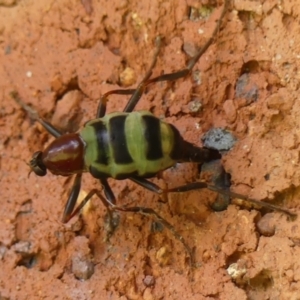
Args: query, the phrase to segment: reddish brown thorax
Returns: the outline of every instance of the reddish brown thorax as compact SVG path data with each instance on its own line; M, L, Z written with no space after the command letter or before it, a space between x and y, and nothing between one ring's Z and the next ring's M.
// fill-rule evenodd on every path
M63 135L55 139L44 151L42 155L42 159L44 164L49 171L56 175L68 176L73 174L80 173L84 172L84 142L77 133L72 133Z

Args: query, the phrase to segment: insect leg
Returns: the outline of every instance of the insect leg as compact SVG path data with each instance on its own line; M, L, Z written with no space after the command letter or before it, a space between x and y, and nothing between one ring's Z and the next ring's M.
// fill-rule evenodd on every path
M120 211L127 212L141 213L140 214L153 216L158 222L162 224L168 229L169 229L176 239L177 239L182 243L188 254L190 259L190 265L192 266L194 265L194 261L193 252L191 248L188 245L182 235L180 235L170 223L163 218L154 210L150 208L136 206L138 207L125 207L114 205L112 205L112 209Z
M79 213L80 211L95 194L98 196L108 210L110 207L108 206L112 205L110 206L114 205L109 201L105 199L97 189L92 189L79 204L65 220L64 224L65 223L66 223ZM75 203L73 206L74 207Z
M135 89L118 89L116 90L112 90L106 93L100 98L97 110L96 118L100 118L104 116L106 112L106 108L108 99L109 96L113 94L126 95L132 95L135 91Z
M77 174L75 178L74 182L69 198L67 202L63 216L63 223L67 223L71 219L80 212L80 211L87 203L93 196L95 193L107 208L110 219L112 220L113 218L111 211L111 207L116 203L116 199L106 179L99 179L103 187L106 199L101 195L100 191L96 190L97 189L92 189L79 204L74 210L79 193L81 184L81 180L82 174ZM113 223L112 221L109 222ZM116 226L111 226L114 227Z
M157 82L164 81L171 81L179 79L184 77L189 74L192 69L197 62L203 54L213 42L220 28L221 23L224 16L228 8L229 0L225 0L224 6L220 17L215 28L213 33L211 37L205 44L187 64L186 68L176 72L162 75L154 78L150 79L152 69L155 65L156 59L157 54L155 54L153 61L150 68L145 77L141 82L129 100L124 110L126 112L132 112L144 92L146 87L150 84Z
M286 209L280 207L266 202L256 200L247 196L242 195L225 189L221 187L215 185L211 185L204 182L196 182L190 183L177 187L169 189L162 189L155 184L143 178L130 177L130 179L136 183L149 190L159 195L166 193L178 193L201 189L206 188L220 194L228 196L232 198L237 198L252 204L260 207L264 207L268 209L281 212L291 217L295 217L296 215L290 211Z
M130 112L134 109L144 92L146 87L150 84L157 82L164 81L172 81L184 77L189 74L192 69L197 62L210 45L212 44L220 27L223 18L227 9L229 0L225 0L224 7L211 38L207 42L189 62L186 68L176 72L162 75L149 80L152 74L152 71L156 63L156 62L160 47L160 39L158 36L156 43L156 50L151 64L145 76L136 89L132 89L124 90L126 89L114 90L110 91L104 94L100 99L97 111L97 118L103 117L105 114L108 97L113 94L128 95L132 95L127 104L123 112Z
M286 209L282 208L276 205L262 201L257 200L244 195L226 190L221 188L217 186L209 185L207 185L207 188L211 190L221 194L230 196L232 198L237 198L249 203L275 211L278 211L287 215L291 218L294 219L298 215Z
M174 192L185 192L199 189L206 188L208 189L224 195L229 196L232 198L236 198L241 199L249 203L272 210L281 212L289 216L290 217L295 217L296 215L290 211L288 210L272 204L254 199L247 196L236 193L217 186L208 184L204 182L192 182L194 183L189 183L185 185L170 189L167 189L163 191L167 193Z
M163 190L157 185L150 181L149 181L146 179L138 177L130 177L130 181L131 180L137 184L159 195L163 193Z
M106 226L106 230L108 234L108 238L112 235L119 223L119 215L116 215L111 207L116 204L116 199L113 192L106 179L100 179L104 192L106 200L106 202L110 205L106 206L107 210L106 224L109 224Z
M187 244L182 236L176 231L174 227L157 213L153 209L144 207L124 207L115 205L115 198L106 180L101 179L101 183L103 186L106 197L103 196L100 191L96 189L92 189L75 209L71 214L67 215L64 214L63 222L65 223L67 222L80 212L80 211L95 194L96 194L108 210L109 211L113 210L116 211L131 212L140 213L146 215L150 215L154 216L157 220L170 230L175 237L177 239L183 244L190 258L191 264L193 264L193 256L191 248ZM70 196L68 202L64 211L68 211L74 207L77 198L74 200L70 201L71 195ZM80 191L80 182L76 175L74 184L72 190L76 190L75 186L77 186ZM79 182L75 183L77 179Z
M101 184L103 187L105 196L108 202L112 203L113 204L117 203L116 202L116 200L112 190L111 189L106 179L100 179Z
M64 212L63 214L62 221L63 223L67 223L73 216L72 213L76 204L80 190L81 186L82 173L78 173L80 174L76 174L74 181L69 197L65 206Z
M106 93L100 98L97 110L97 113L96 118L100 118L104 116L106 111L106 107L108 99L109 96L113 94L126 95L132 95L125 109L123 110L126 112L132 111L138 101L143 93L144 83L149 79L152 74L152 69L154 68L160 48L161 42L160 37L158 37L156 41L156 50L151 64L146 74L141 82L137 88L138 89L122 89L112 90ZM127 107L130 101L134 101L136 102L132 103L133 107L131 110L127 110Z
M25 103L20 99L19 94L15 91L14 91L10 93L11 97L26 111L31 119L37 121L52 135L57 138L58 137L62 135L62 133L50 123L43 119L44 118L39 117L38 112Z
M157 36L156 41L156 49L150 66L146 74L132 95L127 104L124 110L124 112L132 112L135 107L143 94L147 85L149 85L147 83L152 74L152 71L156 63L160 48L161 44L161 38Z

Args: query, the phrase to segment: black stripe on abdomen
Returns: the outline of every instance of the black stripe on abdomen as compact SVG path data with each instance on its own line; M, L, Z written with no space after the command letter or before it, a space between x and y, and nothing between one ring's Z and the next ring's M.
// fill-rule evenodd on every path
M104 165L108 165L109 161L108 151L109 153L108 136L107 129L105 123L99 120L100 121L95 122L90 125L94 128L97 141L97 157L96 162Z
M120 164L129 164L133 162L133 160L128 150L126 139L125 127L125 123L127 116L128 115L120 115L122 116L117 116L110 118L109 123L109 136L115 163Z
M153 116L144 115L142 118L145 125L145 130L144 134L145 140L147 144L146 151L146 159L149 160L155 160L163 158L162 144L161 139L160 120Z

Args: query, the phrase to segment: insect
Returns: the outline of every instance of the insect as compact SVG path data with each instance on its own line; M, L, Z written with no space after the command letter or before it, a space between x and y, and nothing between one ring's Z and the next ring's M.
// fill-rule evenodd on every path
M145 188L160 195L164 193L175 192L183 192L196 189L207 188L223 194L244 199L253 203L290 214L290 212L271 204L263 203L203 182L197 182L171 189L164 190L148 180L159 172L173 166L178 162L190 162L201 163L221 158L219 152L213 149L200 148L184 140L177 129L173 125L160 120L148 111L133 111L148 85L158 82L175 80L187 76L202 55L212 43L217 33L228 6L228 0L226 0L223 10L212 36L195 56L190 60L185 68L174 73L166 74L153 78L151 76L159 51L158 45L151 65L145 76L136 89L123 89L110 91L103 95L100 99L95 119L90 121L77 133L63 134L51 124L39 116L37 112L24 103L15 92L12 96L32 118L37 121L52 135L56 138L44 151L38 151L34 153L29 163L31 169L37 176L45 176L48 170L55 175L68 176L75 175L74 182L63 213L62 222L66 223L81 210L95 193L108 209L146 213L154 215L173 231L176 237L182 240L181 236L177 234L169 223L161 218L153 209L141 207L124 207L116 205L116 198L106 179L111 178L119 180L128 179ZM82 174L88 172L94 177L98 179L102 185L105 197L96 189L91 190L75 209L76 203L81 187ZM129 100L123 112L117 112L106 115L106 108L108 97L113 94L131 95Z

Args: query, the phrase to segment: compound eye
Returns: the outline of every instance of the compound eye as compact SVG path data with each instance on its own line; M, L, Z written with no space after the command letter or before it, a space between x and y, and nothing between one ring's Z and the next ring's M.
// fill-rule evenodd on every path
M41 176L45 176L47 172L47 169L43 162L42 158L42 154L44 154L40 151L38 151L34 153L31 160L30 159L29 165L31 169L36 175Z

